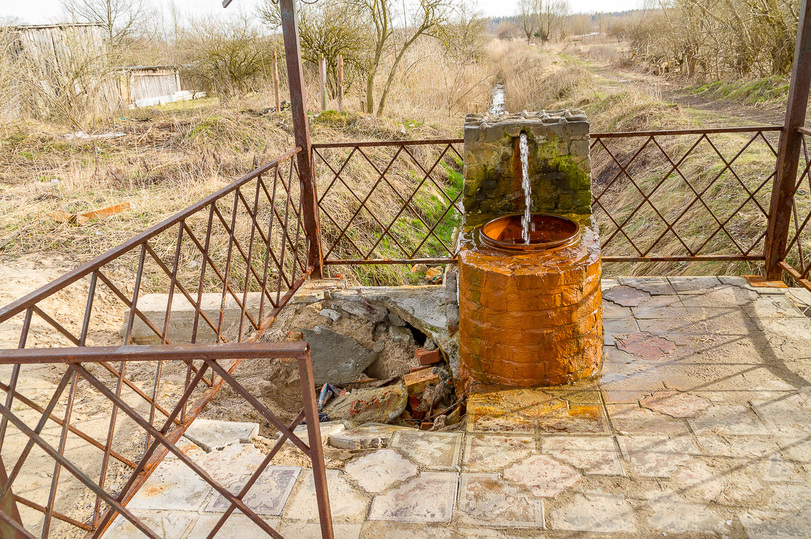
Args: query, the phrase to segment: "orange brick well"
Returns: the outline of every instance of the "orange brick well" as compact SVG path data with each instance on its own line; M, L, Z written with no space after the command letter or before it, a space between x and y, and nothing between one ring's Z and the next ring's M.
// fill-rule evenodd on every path
M593 375L601 368L603 342L600 251L599 238L590 227L581 227L581 240L574 246L524 254L508 253L470 244L462 249L459 256L460 360L460 374L468 388L478 385L498 385L514 387L526 387L564 384Z

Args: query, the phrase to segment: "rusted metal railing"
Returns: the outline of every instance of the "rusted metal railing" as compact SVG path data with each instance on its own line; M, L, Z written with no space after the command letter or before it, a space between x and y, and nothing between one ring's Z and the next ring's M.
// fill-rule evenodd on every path
M791 207L790 226L784 259L779 262L780 268L787 273L800 284L811 291L811 153L809 149L809 141L811 141L811 129L799 128L798 132L802 135L802 150L799 171L796 182L791 191Z
M460 139L439 140L389 141L313 144L313 154L321 185L318 201L325 241L324 251L324 265L339 265L452 262L456 253L451 234L460 214L462 153ZM362 225L372 236L361 242L355 228Z
M776 158L776 136L781 127L757 127L591 134L591 146L594 214L600 226L604 262L763 261L763 247Z
M283 425L233 377L241 361L253 357L286 357L300 360L299 369L309 370L305 345L243 344L257 340L313 270L307 263L307 245L302 206L304 184L293 157L301 151L295 149L49 284L0 309L0 337L5 348L18 348L0 353L1 390L5 395L0 413L0 460L13 468L2 485L0 518L7 532L27 536L20 528L22 522L47 536L54 518L59 524L100 535L117 512L132 522L134 517L123 507L167 452L179 453L175 443L224 384L243 397L247 411L254 410L285 435L304 417L317 429L317 417L304 410L291 427ZM64 505L76 502L63 496L63 468L91 492L92 502L69 515ZM28 481L22 493L13 489L18 476L32 466L44 472L42 457L53 466L47 478ZM85 471L90 464L85 454L80 463L65 456L75 445L94 452L94 481ZM312 375L302 372L302 392L305 408L314 406ZM84 413L73 413L76 407L88 407L105 426L82 427ZM257 517L221 485L211 485L237 508L256 521ZM321 466L320 443L311 449L295 440L290 440L314 459L314 470ZM185 309L190 332L179 332L173 323ZM37 445L41 459L32 464L29 453ZM20 509L41 515L20 519ZM271 535L278 536L264 522L256 524ZM58 429L59 435L48 442L49 429ZM126 346L135 341L157 346L138 347ZM132 523L146 534L146 523ZM320 488L325 488L324 477L316 476ZM34 499L24 496L35 485ZM329 522L328 510L321 522Z
M592 133L591 142L594 214L601 229L603 252L605 262L763 261L763 247L780 127L759 127L618 133ZM320 181L319 209L322 215L325 264L452 263L457 252L450 232L459 225L461 209L461 139L318 144L313 146L314 158ZM352 236L361 223L365 230L373 230L372 237ZM425 219L426 208L431 208L433 219Z
M213 537L236 509L271 537L282 537L244 499L288 439L311 460L323 537L333 537L309 347L304 343L236 343L216 344L57 348L32 350L21 349L0 352L0 365L18 369L24 366L48 367L59 370L59 380L43 411L32 405L24 393L15 389L7 393L6 403L0 405L3 427L2 446L4 458L0 460L0 500L0 532L3 537L34 537L32 530L45 537L58 530L62 534L87 532L87 536L100 537L118 515L149 538L160 539L163 533L153 529L142 513L126 508L128 503L167 454L172 455L227 502L227 509L206 532ZM209 470L177 444L190 422L179 421L181 413L191 401L193 409L201 409L218 387L225 384L282 435L255 469L237 470L238 481L222 481L223 470ZM113 359L133 368L147 364L182 363L190 367L198 361L197 371L158 425L120 392L120 388L105 378L106 371L98 367ZM284 424L236 378L235 371L244 361L288 358L297 360L302 392L302 410L290 424ZM107 467L112 443L76 443L92 441L92 437L75 426L78 422L74 416L78 404L88 400L105 400L128 421L119 421L118 437L127 439L124 445L145 437L147 445L144 451L138 443L137 455L114 455L120 464L116 471ZM308 426L308 444L299 439L292 431L305 418ZM31 492L32 474L36 479L48 471L50 480ZM218 381L214 387L207 387L202 381L207 370L217 375ZM41 413L25 414L20 410L27 407ZM56 415L56 408L63 408L61 421ZM42 513L42 518L32 518L31 513ZM42 502L31 499L46 494ZM15 486L21 483L21 493L15 492ZM21 516L20 509L28 510L29 515Z

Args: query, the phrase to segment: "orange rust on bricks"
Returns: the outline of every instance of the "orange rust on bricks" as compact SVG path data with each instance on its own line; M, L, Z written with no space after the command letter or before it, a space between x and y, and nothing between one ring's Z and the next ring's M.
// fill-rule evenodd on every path
M599 370L602 360L602 296L600 286L601 265L598 236L588 227L583 227L579 243L570 246L529 253L510 253L481 246L462 248L459 257L460 287L460 372L468 390L489 385L524 387L563 384L591 376Z

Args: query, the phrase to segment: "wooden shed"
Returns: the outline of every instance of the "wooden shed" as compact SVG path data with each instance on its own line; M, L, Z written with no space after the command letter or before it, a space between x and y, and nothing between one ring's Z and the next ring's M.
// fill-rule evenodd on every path
M95 115L101 115L115 110L121 106L121 95L109 65L107 44L103 26L96 24L69 23L64 24L16 26L6 29L6 54L11 55L10 62L18 76L12 82L9 103L0 103L5 110L5 115L16 117L28 114L37 117L64 116L81 111Z

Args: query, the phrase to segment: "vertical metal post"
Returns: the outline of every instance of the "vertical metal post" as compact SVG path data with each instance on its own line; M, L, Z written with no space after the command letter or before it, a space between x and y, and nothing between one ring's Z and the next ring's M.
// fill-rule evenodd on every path
M797 130L805 124L811 78L811 7L808 0L803 0L799 18L798 31L784 125L779 142L775 179L772 192L765 247L765 277L769 280L780 280L783 272L778 263L785 258L792 206L803 136Z
M0 500L0 512L4 513L9 520L19 524L19 528L24 529L15 499L10 487L4 494ZM11 539L23 539L25 535L16 530L13 525L0 518L0 537ZM0 460L0 485L7 483L7 475L1 458Z
M302 399L307 427L311 462L321 529L323 539L333 539L334 535L328 493L325 463L321 438L315 388L311 360L311 355L308 347L306 357L297 359L302 389Z
M342 112L343 92L344 66L342 54L337 56L337 104L338 112Z
M323 260L321 234L312 153L312 147L309 130L304 82L294 0L279 0L286 58L295 143L303 150L296 155L301 185L301 208L304 227L307 239L307 265L313 267L312 278L321 278Z
M326 61L324 58L320 58L319 63L320 84L321 102L321 110L326 112L327 108L327 90L326 86L327 82Z
M274 88L275 108L275 112L279 113L281 109L280 100L279 78L278 71L278 65L277 52L274 46L273 53L273 80Z

